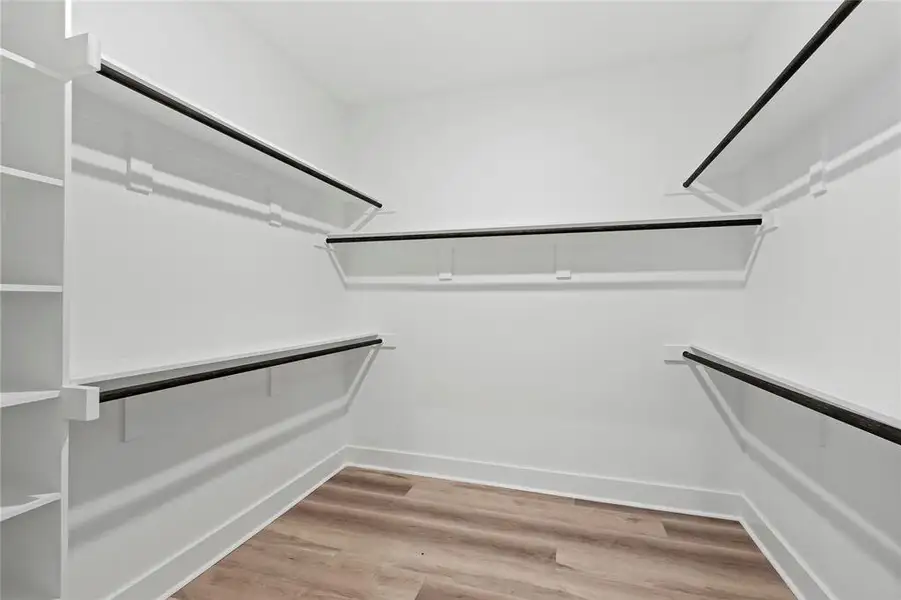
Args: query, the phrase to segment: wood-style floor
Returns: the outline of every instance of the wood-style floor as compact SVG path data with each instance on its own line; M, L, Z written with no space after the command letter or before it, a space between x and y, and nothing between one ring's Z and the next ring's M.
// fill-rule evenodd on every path
M297 599L317 600L794 600L794 597L739 523L665 513L447 481L348 468L173 596L179 600Z

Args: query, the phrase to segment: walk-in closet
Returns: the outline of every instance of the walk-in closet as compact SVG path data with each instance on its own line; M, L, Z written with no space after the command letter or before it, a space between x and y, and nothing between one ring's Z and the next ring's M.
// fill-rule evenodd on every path
M888 0L608 1L0 0L0 599L5 600L901 600L901 2Z

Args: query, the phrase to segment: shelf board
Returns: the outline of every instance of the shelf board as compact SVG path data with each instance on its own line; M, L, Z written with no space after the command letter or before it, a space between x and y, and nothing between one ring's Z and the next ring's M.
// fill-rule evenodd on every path
M62 293L63 289L62 286L54 285L37 285L15 284L0 284L0 292L23 293Z
M60 500L61 496L59 492L34 493L21 484L15 481L4 481L0 493L0 521L5 521L15 517Z
M329 235L326 240L328 244L426 240L526 236L545 235L560 235L640 231L649 231L710 228L719 227L760 227L763 223L763 216L759 214L732 214L712 216L585 223L560 224L443 230L337 234Z
M901 11L896 3L844 0L775 78L750 107L685 180L682 186L688 188L697 182L730 196L722 186L742 175L750 177L756 174L746 172L754 163L795 138L809 126L835 118L834 103L847 97L856 87L868 85L868 79L878 67L897 55L901 42L897 24Z
M0 393L0 407L5 408L25 404L58 398L61 393L57 390L43 390L40 391L6 392Z
M100 388L100 403L200 382L313 358L381 344L382 340L375 333L355 336L325 340L294 346L253 352L208 360L187 362L147 369L83 378L72 379L72 384Z
M63 180L42 175L5 166L0 165L0 175L14 177L34 182L60 187L64 186Z
M382 208L382 203L345 182L217 115L172 92L108 58L103 58L98 74L77 80L78 87L149 117L164 126L217 146L231 153L269 169L288 174L303 185L316 191L341 200L361 201L377 209Z
M0 67L2 67L2 91L7 92L39 85L48 80L62 81L62 77L54 71L11 51L0 48Z
M879 413L798 383L748 364L697 346L691 346L682 354L685 359L715 370L816 412L876 436L897 445L901 445L901 420L895 417Z

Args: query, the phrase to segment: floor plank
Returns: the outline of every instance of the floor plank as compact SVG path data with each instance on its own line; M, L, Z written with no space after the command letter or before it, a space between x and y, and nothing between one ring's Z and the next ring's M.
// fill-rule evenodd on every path
M236 600L241 597L268 600L794 600L793 596L739 523L429 478L347 468L172 597L177 600Z

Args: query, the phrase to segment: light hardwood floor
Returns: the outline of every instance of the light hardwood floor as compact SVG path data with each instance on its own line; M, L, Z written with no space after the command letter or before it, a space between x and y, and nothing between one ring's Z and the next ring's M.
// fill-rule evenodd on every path
M739 523L673 514L454 482L347 468L176 594L178 600L296 599L324 600L794 600L794 597Z

